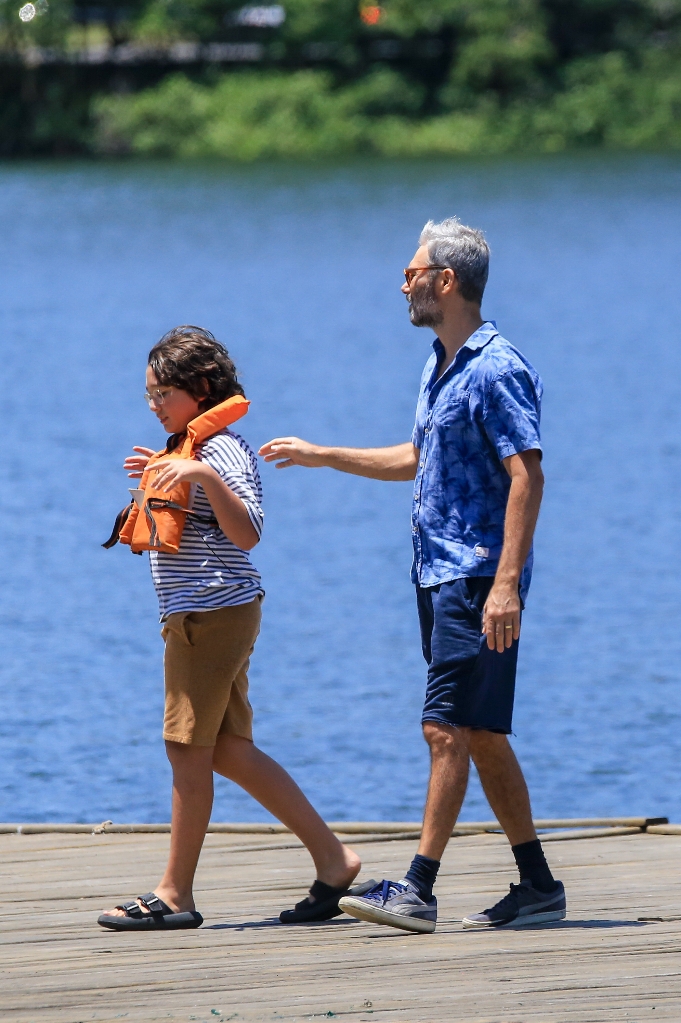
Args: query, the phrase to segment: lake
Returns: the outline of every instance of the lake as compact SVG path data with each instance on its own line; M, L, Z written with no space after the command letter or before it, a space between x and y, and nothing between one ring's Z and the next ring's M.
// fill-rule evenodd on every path
M536 816L661 815L681 821L681 337L681 164L676 156L584 156L496 162L353 163L344 166L235 168L154 164L7 164L0 166L0 340L3 441L0 495L1 820L10 821L168 821L170 777L161 739L162 645L147 559L99 547L128 496L121 462L134 443L161 448L166 438L142 399L147 351L163 332L181 322L206 326L230 348L253 406L241 430L255 448L273 436L296 434L320 443L374 446L409 440L420 372L430 351L431 331L412 328L399 289L424 221L454 214L486 231L493 252L483 313L530 358L544 379L545 499L537 534L535 575L524 620L513 741L527 776ZM323 470L276 470L262 464L267 528L254 556L268 595L250 677L258 743L288 768L327 819L420 820L429 763L419 727L424 681L410 568L410 484L368 481ZM219 779L214 820L266 821L269 816L231 783ZM461 817L485 819L491 813L474 778Z

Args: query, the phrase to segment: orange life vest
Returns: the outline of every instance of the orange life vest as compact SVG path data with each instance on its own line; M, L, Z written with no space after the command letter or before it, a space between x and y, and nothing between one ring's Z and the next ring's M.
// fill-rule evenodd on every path
M150 481L150 475L155 463L166 458L194 458L198 445L247 414L250 401L237 394L197 417L188 424L183 442L173 452L159 451L150 458L144 471L138 490L139 504L135 498L117 517L111 537L101 546L108 548L119 542L129 545L134 553L152 550L169 553L178 552L187 516L197 515L188 507L192 485L188 483L178 484L169 491L155 490Z

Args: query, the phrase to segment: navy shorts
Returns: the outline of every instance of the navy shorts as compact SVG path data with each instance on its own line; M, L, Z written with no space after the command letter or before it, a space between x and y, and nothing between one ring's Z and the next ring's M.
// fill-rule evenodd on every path
M488 649L486 636L481 634L483 607L493 583L493 577L460 578L428 589L417 586L417 601L423 653L428 665L428 679L422 722L437 722L454 727L468 727L506 734L511 734L518 647L518 640L502 653Z

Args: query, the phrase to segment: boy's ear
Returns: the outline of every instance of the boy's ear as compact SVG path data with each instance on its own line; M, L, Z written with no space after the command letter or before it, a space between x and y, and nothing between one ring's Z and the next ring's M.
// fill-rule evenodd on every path
M199 402L200 406L203 406L205 402L210 396L210 386L207 378L202 376L201 380L202 394L203 395ZM201 411L206 411L203 407Z

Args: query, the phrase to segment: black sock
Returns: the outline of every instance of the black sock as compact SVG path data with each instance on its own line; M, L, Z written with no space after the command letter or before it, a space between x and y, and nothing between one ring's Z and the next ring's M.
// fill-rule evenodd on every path
M412 861L409 869L405 875L405 880L409 881L417 890L421 898L425 901L429 901L432 897L432 891L440 865L440 861L416 854Z
M545 858L540 840L536 840L513 846L512 851L516 861L521 881L529 880L533 888L547 894L553 891L556 883Z

